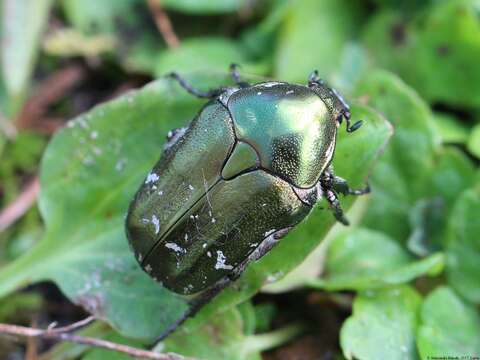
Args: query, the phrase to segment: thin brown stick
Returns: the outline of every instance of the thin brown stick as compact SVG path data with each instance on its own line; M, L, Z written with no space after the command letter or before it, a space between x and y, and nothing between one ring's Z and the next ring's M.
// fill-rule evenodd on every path
M188 360L180 355L170 353L166 354L161 354L146 350L136 348L100 339L76 335L63 332L59 332L60 328L52 330L48 329L46 330L7 324L0 323L0 334L4 334L30 338L38 338L62 341L66 341L89 346L106 349L126 354L136 358L152 359L157 360ZM72 329L72 326L68 326L62 329Z
M180 45L180 41L175 33L170 20L168 16L161 6L161 0L147 0L149 7L154 19L156 25L158 29L168 46L172 48L176 48Z
M48 330L49 333L70 333L78 330L90 324L96 320L97 319L93 316L89 316L89 317L79 321L66 326L62 327L49 326L47 330Z
M40 185L39 181L36 176L26 187L20 195L10 204L0 212L0 233L6 229L18 219L26 213L35 202L38 195L40 189Z

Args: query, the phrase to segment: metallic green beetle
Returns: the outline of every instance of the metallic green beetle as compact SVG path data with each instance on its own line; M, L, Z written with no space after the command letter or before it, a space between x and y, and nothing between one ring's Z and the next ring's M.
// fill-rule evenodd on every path
M187 127L170 132L164 152L141 186L130 206L126 222L126 230L130 244L144 270L167 288L182 295L191 295L205 292L216 293L241 274L247 265L263 256L292 228L305 218L317 201L324 197L338 220L347 225L337 197L338 192L345 194L364 194L368 189L352 191L344 180L333 175L331 164L335 149L337 129L345 118L349 133L359 128L361 120L350 126L349 107L338 94L323 83L315 71L310 77L307 86L278 82L265 82L251 85L241 81L236 67L232 66L232 77L237 85L204 92L195 89L176 73L169 74L193 95L211 99Z

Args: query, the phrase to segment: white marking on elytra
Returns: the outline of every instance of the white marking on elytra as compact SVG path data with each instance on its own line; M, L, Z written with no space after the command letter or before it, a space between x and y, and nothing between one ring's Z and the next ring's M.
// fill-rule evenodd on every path
M152 173L149 173L145 181L145 184L153 183L159 180L159 176L155 173L151 172Z
M221 269L230 270L232 270L234 266L226 264L226 258L222 251L218 250L217 253L217 261L215 265L215 269L217 270Z
M160 222L158 218L157 219L156 215L152 215L152 219L151 221L152 223L155 227L155 234L158 234L160 230Z
M186 250L175 243L167 243L166 242L165 247L172 250L177 253L186 253Z

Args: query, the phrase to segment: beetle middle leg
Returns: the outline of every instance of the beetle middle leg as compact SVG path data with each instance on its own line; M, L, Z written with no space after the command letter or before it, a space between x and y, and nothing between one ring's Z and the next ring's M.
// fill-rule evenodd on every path
M365 194L370 192L370 189L368 185L365 188L357 190L351 189L345 179L343 179L334 175L333 170L330 165L329 168L325 170L320 179L320 185L331 210L332 210L336 219L340 222L345 225L349 225L348 219L344 216L344 212L338 199L338 193L341 193L345 195L360 195Z
M185 89L189 93L197 97L202 98L207 98L211 99L216 97L220 95L225 89L223 87L215 89L211 89L207 91L204 91L197 89L190 84L186 79L176 72L170 72L167 76L177 81L181 87Z
M351 189L346 180L340 177L333 175L333 188L335 191L344 195L359 195L368 194L370 191L370 186L367 184L364 188L360 189Z

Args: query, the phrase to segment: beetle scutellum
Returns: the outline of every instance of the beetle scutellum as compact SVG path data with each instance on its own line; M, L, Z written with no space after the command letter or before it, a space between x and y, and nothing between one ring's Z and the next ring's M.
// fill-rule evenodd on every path
M220 289L240 275L249 263L262 257L293 227L305 218L317 201L324 198L339 222L347 224L337 197L337 193L360 195L369 190L351 190L343 179L334 176L331 164L335 148L337 129L345 118L348 133L360 128L361 120L351 126L349 108L339 94L325 85L315 72L310 76L307 86L278 82L264 82L253 85L240 81L236 67L232 66L231 73L236 85L204 92L195 89L176 73L170 75L189 93L210 100L186 128L170 132L164 152L141 186L130 206L126 223L128 239L143 269L167 288L182 295L191 295Z

